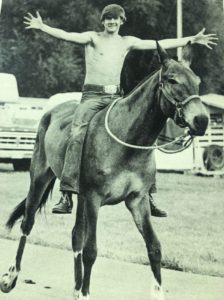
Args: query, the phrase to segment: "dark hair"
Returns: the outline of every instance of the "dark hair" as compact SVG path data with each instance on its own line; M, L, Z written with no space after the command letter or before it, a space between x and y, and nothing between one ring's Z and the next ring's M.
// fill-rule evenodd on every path
M101 17L101 21L105 20L105 18L109 17L113 17L117 18L120 17L123 21L124 23L126 20L125 12L124 9L119 5L115 4L111 4L106 6L105 6L103 10L102 9Z

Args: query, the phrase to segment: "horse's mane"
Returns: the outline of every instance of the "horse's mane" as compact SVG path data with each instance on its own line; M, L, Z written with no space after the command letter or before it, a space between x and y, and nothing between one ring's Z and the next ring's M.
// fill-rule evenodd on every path
M142 79L127 95L124 96L127 97L131 94L133 93L142 85L151 77L160 69L157 69L155 70Z

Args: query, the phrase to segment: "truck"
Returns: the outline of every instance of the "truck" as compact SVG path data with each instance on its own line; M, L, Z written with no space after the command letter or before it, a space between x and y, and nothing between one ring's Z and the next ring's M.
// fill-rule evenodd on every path
M60 103L73 100L80 101L82 93L77 92L59 93L47 98L19 97L17 81L14 74L0 73L0 163L12 163L15 171L25 171L29 170L31 160L36 137L37 130L39 122L43 114L48 110Z
M44 111L44 107L46 106L47 99L41 98L23 97L19 97L17 81L14 74L0 73L0 163L12 163L15 171L25 171L29 169L31 159L36 136L37 129L39 121Z

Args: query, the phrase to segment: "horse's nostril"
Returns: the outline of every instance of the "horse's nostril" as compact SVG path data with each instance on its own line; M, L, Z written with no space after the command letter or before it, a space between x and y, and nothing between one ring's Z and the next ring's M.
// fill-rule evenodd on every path
M201 130L205 131L208 125L208 117L205 115L197 115L199 116L195 116L194 121L194 123L195 129L201 131Z

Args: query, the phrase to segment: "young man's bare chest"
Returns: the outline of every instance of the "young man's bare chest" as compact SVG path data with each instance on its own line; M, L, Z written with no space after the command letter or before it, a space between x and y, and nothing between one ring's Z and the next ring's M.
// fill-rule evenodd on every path
M120 75L124 60L128 51L127 44L124 39L120 36L111 37L107 37L97 36L93 43L86 46L85 52L86 68L86 76L85 83L106 84L119 84L120 79Z
M98 36L94 41L94 43L86 47L86 59L101 62L110 64L111 62L115 63L119 63L123 64L123 62L128 51L127 46L124 40L121 36L110 37L106 37Z

